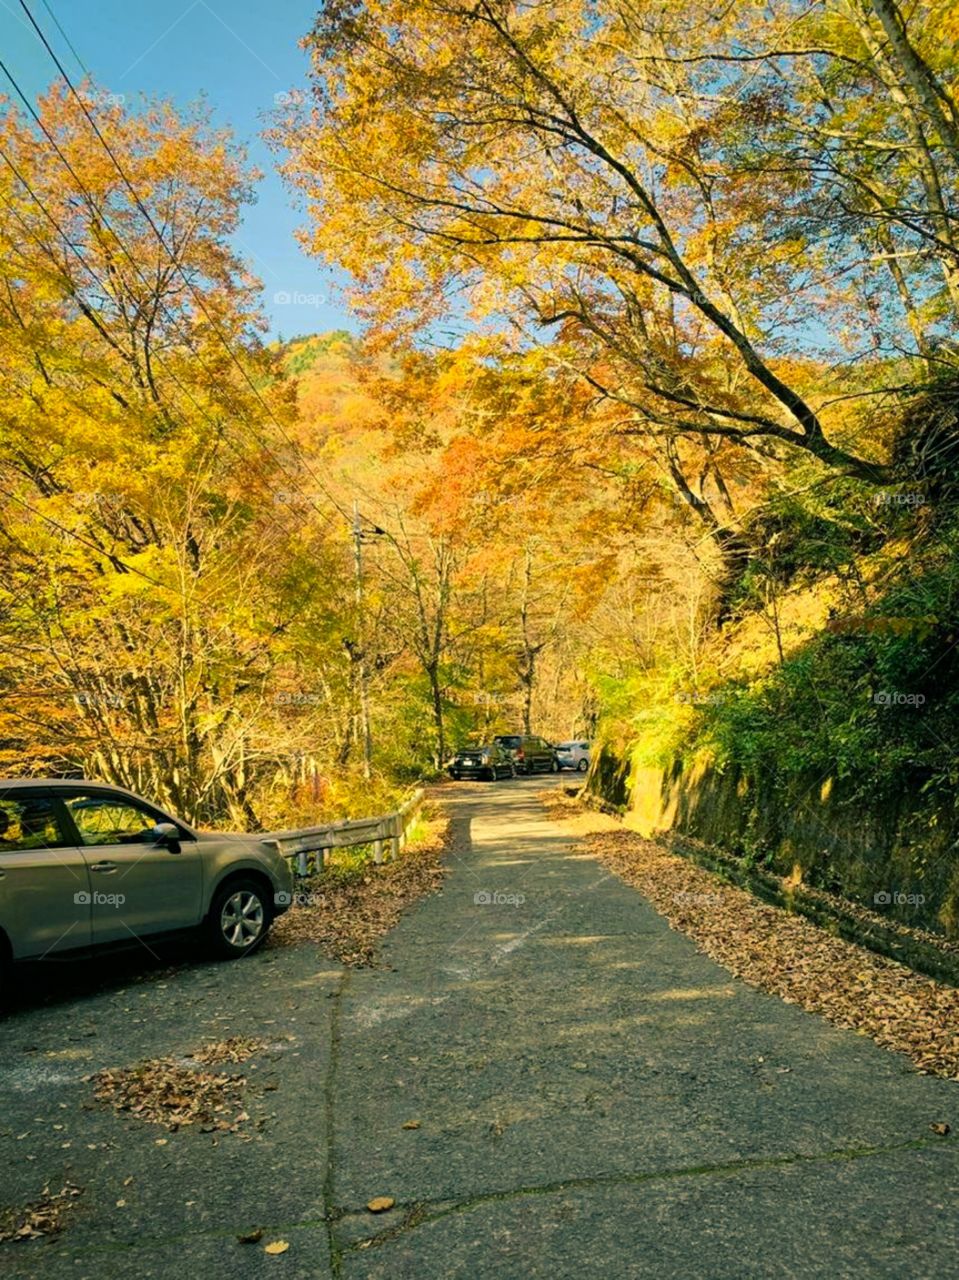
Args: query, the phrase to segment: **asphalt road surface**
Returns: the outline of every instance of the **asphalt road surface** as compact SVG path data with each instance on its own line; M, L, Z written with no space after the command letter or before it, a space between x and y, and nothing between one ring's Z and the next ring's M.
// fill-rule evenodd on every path
M535 798L551 779L447 787L457 838L445 889L410 912L384 944L381 968L347 972L306 945L267 951L236 964L118 961L37 976L0 1029L0 1202L20 1205L69 1182L83 1188L59 1236L0 1247L0 1275L42 1278L343 1277L349 1280L551 1280L566 1278L959 1277L959 1167L956 1139L934 1137L929 1124L957 1117L958 1084L916 1074L906 1059L735 980L666 925L640 895L576 850ZM185 1055L202 1043L253 1034L268 1045L244 1066L248 1120L237 1133L211 1134L190 1126L173 1133L93 1104L87 1074L149 1058ZM396 1206L376 1216L365 1207L373 1197L392 1197ZM274 1257L264 1247L280 1240L290 1247ZM236 1239L262 1227L256 1244Z

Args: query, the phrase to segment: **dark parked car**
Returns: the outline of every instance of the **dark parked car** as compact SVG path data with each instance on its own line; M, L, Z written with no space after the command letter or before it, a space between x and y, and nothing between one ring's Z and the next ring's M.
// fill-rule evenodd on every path
M447 767L449 772L456 781L465 778L485 779L495 781L504 777L514 777L516 772L511 756L495 741L491 743L461 748Z
M290 867L267 837L198 832L177 817L121 788L97 782L31 779L0 781L0 998L9 962L136 944L139 940L196 928L203 930L212 948L223 957L244 956L262 942L274 917L289 906L293 884Z
M517 772L527 774L539 772L558 772L559 766L555 750L544 738L530 735L499 735L493 740L510 753Z

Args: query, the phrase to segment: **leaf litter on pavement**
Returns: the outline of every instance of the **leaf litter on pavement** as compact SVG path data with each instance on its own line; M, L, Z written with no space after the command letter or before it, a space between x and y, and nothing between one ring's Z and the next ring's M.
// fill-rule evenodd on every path
M212 1042L195 1051L185 1054L188 1059L210 1066L226 1063L242 1063L267 1046L265 1041L250 1036L234 1036L218 1042Z
M959 990L924 976L900 963L826 932L808 919L766 903L655 842L624 829L606 830L586 835L585 849L643 894L672 927L690 937L700 950L755 987L823 1016L835 1024L869 1036L880 1045L906 1054L921 1072L959 1080Z
M131 1066L103 1069L91 1077L96 1100L109 1105L116 1111L146 1122L165 1125L172 1132L186 1125L199 1124L204 1131L236 1131L249 1117L242 1105L242 1092L246 1083L245 1076L201 1070L196 1067L241 1063L266 1047L266 1042L250 1037L239 1036L207 1044L180 1059L161 1058L142 1061Z
M303 942L315 942L326 955L352 967L371 967L375 962L378 941L395 926L403 912L417 901L439 889L446 871L442 861L449 822L439 818L431 821L423 838L409 844L397 860L365 865L356 876L340 879L326 874L314 877L302 884L300 897L308 899L305 904L295 904L274 925L267 946L280 946Z
M0 1244L22 1242L56 1234L63 1229L68 1212L75 1207L83 1189L67 1181L59 1191L53 1193L49 1185L44 1186L38 1199L24 1206L8 1208L0 1211Z

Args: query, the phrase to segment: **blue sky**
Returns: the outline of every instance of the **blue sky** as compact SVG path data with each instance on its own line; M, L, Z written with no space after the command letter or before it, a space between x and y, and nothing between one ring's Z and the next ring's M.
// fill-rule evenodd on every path
M236 244L264 286L263 297L273 336L316 332L339 327L356 328L336 292L334 274L298 249L293 230L306 220L275 172L273 157L260 135L277 94L306 86L307 59L297 42L309 31L319 0L173 0L163 5L138 0L45 0L26 1L72 79L83 75L52 19L51 10L99 87L135 103L138 95L164 96L183 106L204 96L217 124L228 126L248 149L250 161L264 173L255 205L247 209ZM55 78L57 71L15 0L0 0L0 47L5 61L28 95L36 96Z

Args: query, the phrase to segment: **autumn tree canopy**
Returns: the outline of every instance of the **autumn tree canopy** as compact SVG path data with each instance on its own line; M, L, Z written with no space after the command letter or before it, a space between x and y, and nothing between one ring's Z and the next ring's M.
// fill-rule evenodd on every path
M567 359L613 412L616 429L654 437L672 454L674 480L682 490L693 464L674 441L730 441L763 454L790 447L874 483L891 479L881 443L862 430L851 440L847 417L830 403L857 390L845 374L847 363L900 351L952 362L941 341L956 315L954 222L948 212L957 190L956 112L948 76L957 29L933 20L938 5L912 5L908 28L894 3L836 0L818 6L563 0L531 5L504 0L345 0L325 5L307 42L312 58L312 96L277 129L289 152L287 172L308 198L313 250L351 271L369 317L391 329L426 325L457 307L493 324L511 320L525 336L559 334L557 359Z

